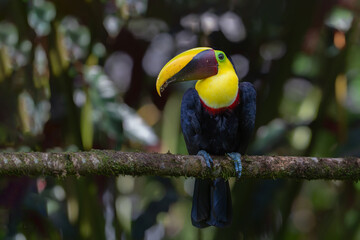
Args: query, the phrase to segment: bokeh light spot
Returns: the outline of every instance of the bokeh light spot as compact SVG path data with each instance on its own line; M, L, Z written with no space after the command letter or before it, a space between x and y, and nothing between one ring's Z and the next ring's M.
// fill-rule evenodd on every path
M309 127L303 126L301 126L294 129L291 135L291 143L294 148L299 150L303 150L306 149L310 142L311 136L311 131Z
M115 84L120 92L123 93L127 91L131 82L132 73L133 65L133 61L131 57L127 54L123 52L113 52L107 59L105 63L104 70L105 72L109 77Z
M246 37L246 30L241 18L236 14L233 12L227 12L221 16L219 20L220 29L228 40L232 42L239 42L245 39Z
M142 65L145 71L149 76L156 77L160 71L161 69L171 57L173 55L174 43L173 37L170 34L164 33L157 35L152 41L150 45L146 51L145 55L142 61Z
M219 30L219 17L215 14L210 12L206 12L202 14L200 18L202 31L207 35L208 35L213 32Z

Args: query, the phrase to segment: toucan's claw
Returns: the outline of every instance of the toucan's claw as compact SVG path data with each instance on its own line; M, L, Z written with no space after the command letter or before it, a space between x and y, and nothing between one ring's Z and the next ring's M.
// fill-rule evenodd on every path
M204 150L200 150L197 154L199 156L200 156L204 157L206 164L208 168L212 169L213 165L213 161L209 154Z
M237 179L240 179L242 172L241 155L241 154L237 152L234 152L230 153L225 154L230 157L230 158L234 160L235 168L236 175Z

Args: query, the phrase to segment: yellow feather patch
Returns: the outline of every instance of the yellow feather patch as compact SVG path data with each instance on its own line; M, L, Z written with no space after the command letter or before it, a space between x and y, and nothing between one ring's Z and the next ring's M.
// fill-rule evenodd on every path
M196 84L195 88L197 91L202 101L209 107L217 109L230 106L236 99L238 92L238 88L239 80L232 65L230 61L226 58L223 62L219 62L218 70L218 74L202 80L199 80Z

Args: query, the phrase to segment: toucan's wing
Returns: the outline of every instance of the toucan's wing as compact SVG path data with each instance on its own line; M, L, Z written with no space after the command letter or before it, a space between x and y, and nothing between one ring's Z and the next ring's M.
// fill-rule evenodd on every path
M202 136L200 123L201 121L201 105L198 93L195 89L191 88L192 89L187 90L183 97L181 105L181 125L188 152L193 155L197 154L199 150L204 150L200 148L202 143L201 134ZM206 222L211 219L211 189L213 184L211 180L206 179L204 180L200 179L196 179L194 189L192 210L191 213L192 224L197 227L202 228L210 225Z
M249 143L254 127L255 123L256 107L256 91L251 83L247 82L242 82L239 84L239 88L241 96L240 102L241 106L239 120L240 120L239 124L240 138L240 154L244 154Z
M201 150L201 124L200 126L201 118L201 105L199 96L197 92L194 88L189 88L185 93L182 100L181 107L181 124L182 130L187 147L189 154L193 155L198 153L199 150Z

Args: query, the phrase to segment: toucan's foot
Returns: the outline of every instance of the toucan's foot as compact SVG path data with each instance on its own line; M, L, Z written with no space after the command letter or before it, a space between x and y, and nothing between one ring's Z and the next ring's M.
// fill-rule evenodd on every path
M230 157L230 158L234 160L235 168L236 175L237 179L240 179L242 172L241 155L240 153L236 152L233 152L225 154Z
M200 156L204 157L206 164L208 168L212 169L213 165L213 161L209 154L204 150L200 150L197 154L199 156Z

